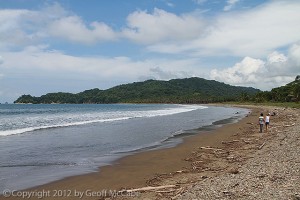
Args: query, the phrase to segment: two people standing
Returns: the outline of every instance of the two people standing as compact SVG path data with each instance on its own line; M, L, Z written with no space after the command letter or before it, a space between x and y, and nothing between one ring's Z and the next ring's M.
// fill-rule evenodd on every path
M266 125L266 132L268 132L268 127L270 123L270 113L268 113L268 114L264 119L263 114L264 113L261 113L259 118L260 132L261 133L262 133L264 124Z

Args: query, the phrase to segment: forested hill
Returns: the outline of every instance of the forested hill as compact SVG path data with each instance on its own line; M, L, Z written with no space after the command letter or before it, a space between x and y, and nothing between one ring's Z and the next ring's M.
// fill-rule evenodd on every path
M208 80L194 77L195 78L175 79L167 81L153 80L149 80L142 82L137 82L121 85L105 90L93 89L82 92L76 94L59 92L57 93L49 93L40 97L34 97L30 95L23 95L17 99L14 103L30 103L37 104L41 103L45 104L56 103L75 103L79 104L86 103L199 103L220 102L236 100L243 94L247 94L252 95L260 91L254 88L233 86L212 80Z
M296 76L295 80L285 85L280 87L274 88L270 91L259 92L254 96L251 98L245 100L251 100L257 102L299 102L300 100L300 75Z

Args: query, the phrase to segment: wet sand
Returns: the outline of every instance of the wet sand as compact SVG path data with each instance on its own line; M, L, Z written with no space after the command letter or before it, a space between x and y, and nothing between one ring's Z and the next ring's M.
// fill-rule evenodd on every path
M217 147L222 145L222 141L226 141L236 133L240 129L244 127L249 123L257 122L256 118L261 110L257 108L253 108L251 114L247 117L244 118L237 123L229 124L223 126L215 130L211 131L202 132L196 135L185 138L183 143L173 148L155 150L134 154L120 159L110 166L101 167L98 172L71 177L33 188L25 191L37 192L41 193L32 193L32 197L29 199L40 199L41 195L45 199L100 199L111 190L116 190L145 187L150 184L154 177L159 174L171 174L177 171L190 168L191 163L186 160L186 159L192 152L200 147L212 146ZM0 199L23 199L19 197L4 198L3 195ZM76 192L80 192L83 194L81 198L75 195ZM91 197L94 191L94 197Z

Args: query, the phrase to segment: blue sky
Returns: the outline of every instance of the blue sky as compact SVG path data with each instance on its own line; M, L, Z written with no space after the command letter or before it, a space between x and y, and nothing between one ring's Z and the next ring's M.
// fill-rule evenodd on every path
M23 94L31 94L37 96L50 92L79 92L87 89L96 88L105 89L120 84L149 79L169 80L175 78L183 78L196 76L219 81L234 85L250 86L265 90L288 83L293 80L300 71L300 1L294 0L270 0L266 1L246 0L113 0L91 0L87 1L77 0L44 1L40 0L0 0L0 102L11 102Z

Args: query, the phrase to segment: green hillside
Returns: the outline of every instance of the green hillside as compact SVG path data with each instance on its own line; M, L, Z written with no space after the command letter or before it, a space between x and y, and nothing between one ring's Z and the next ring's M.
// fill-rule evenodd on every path
M168 81L150 80L121 85L105 90L93 89L75 94L58 92L60 93L49 93L40 97L33 97L30 95L23 95L16 100L15 103L35 103L33 104L43 103L47 104L52 103L79 103L77 104L86 103L199 103L220 102L236 100L243 94L252 96L260 91L254 88L233 86L212 80L208 80L194 77L195 78L175 79Z
M284 86L274 88L270 91L259 92L254 96L252 100L256 102L299 102L300 100L300 76L298 75L295 80L290 83L289 83Z

